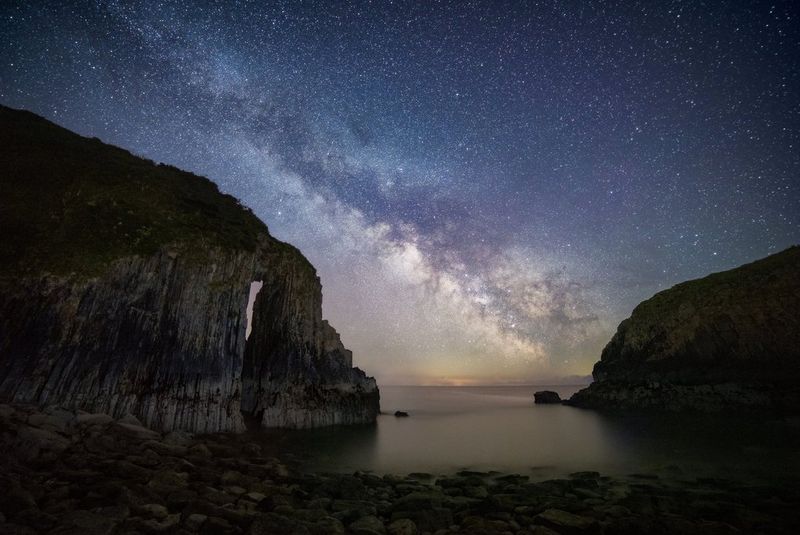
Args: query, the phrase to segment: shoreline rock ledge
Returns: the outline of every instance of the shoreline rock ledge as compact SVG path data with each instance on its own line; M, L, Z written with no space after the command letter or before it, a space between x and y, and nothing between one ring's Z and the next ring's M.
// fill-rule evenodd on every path
M594 383L573 395L566 403L574 406L600 409L686 411L710 412L766 409L781 413L800 412L800 298L800 247L794 246L781 252L738 268L679 284L639 304L628 319L621 323L593 370Z
M379 392L375 380L352 366L352 355L322 315L321 283L314 268L295 247L272 238L265 224L208 179L135 156L125 150L75 134L33 114L0 106L0 197L4 202L0 214L0 402L63 407L119 417L132 413L148 427L162 431L181 430L204 433L244 430L246 418L268 427L307 427L374 422L379 410Z

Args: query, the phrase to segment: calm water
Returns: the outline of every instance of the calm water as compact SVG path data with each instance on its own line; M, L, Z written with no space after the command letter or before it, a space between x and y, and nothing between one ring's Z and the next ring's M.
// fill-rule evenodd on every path
M646 472L734 477L747 479L800 474L800 424L762 417L743 420L717 417L613 417L565 406L533 405L532 393L545 387L522 386L500 387L396 387L381 387L383 413L375 426L342 427L305 431L260 433L257 438L273 453L289 456L305 469L317 471L352 472L358 470L400 474L413 472L450 473L465 469L523 473L543 478L580 470L596 470L611 474ZM559 392L564 399L579 387L547 387ZM395 409L410 412L410 418L393 417Z

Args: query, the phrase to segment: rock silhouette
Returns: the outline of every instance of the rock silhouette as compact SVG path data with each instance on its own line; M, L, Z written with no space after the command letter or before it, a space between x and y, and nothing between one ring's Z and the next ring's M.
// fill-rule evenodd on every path
M70 132L31 113L0 107L0 198L4 199L0 217L0 401L61 406L120 417L131 413L149 427L165 431L181 429L196 432L243 431L243 413L270 427L308 427L333 424L373 422L380 409L376 382L352 365L352 356L321 314L321 285L314 268L296 248L272 238L262 221L207 179L137 157L124 150ZM252 333L246 338L248 296L252 281L264 282L253 307Z
M677 410L717 411L746 408L792 411L800 410L800 392L797 387L800 371L800 247L795 247L741 267L677 285L656 295L637 306L630 317L622 322L593 370L594 383L571 398L570 404L588 407L633 409L642 408Z

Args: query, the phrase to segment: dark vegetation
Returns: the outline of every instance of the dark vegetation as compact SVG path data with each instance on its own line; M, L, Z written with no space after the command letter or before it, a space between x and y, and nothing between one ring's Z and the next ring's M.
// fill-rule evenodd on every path
M0 106L0 278L41 273L95 275L113 260L128 255L151 255L166 244L201 257L212 247L254 250L258 234L267 234L267 226L231 196L221 194L215 184L208 179L136 156L125 150L105 144L96 138L84 138L31 113Z

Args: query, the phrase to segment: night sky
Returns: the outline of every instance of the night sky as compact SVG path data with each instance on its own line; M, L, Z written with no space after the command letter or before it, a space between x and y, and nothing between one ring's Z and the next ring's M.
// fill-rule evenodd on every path
M318 269L323 285L325 314L354 353L354 361L383 384L539 382L588 373L618 324L638 302L680 281L740 265L800 242L800 2L585 2L370 2L341 5L330 2L224 2L204 4L161 2L3 2L0 11L0 104L31 110L72 130L209 177L255 210L276 237L298 246Z

